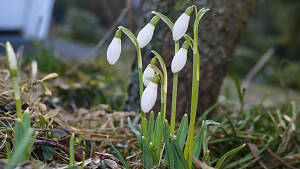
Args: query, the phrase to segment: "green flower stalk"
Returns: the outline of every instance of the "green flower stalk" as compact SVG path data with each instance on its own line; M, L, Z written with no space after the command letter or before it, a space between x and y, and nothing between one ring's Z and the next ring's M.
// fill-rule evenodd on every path
M189 42L187 39L182 46L182 48L178 49L179 47L177 40L175 43L175 55L173 58L171 66L171 69L174 74L173 79L173 85L172 100L171 117L171 121L170 132L173 136L175 131L176 113L176 103L177 95L178 77L178 73L181 69L182 70L186 63L187 59L187 54L189 46Z
M155 56L155 58L157 58L163 71L163 78L162 82L163 80L162 91L162 111L163 119L165 119L166 115L166 111L167 95L167 71L165 63L163 60L163 59L160 54L153 50L151 51Z
M200 66L200 58L198 50L198 28L199 22L202 17L208 9L202 8L198 13L196 6L191 6L195 9L196 19L194 23L193 31L194 35L193 44L193 69L192 90L191 110L189 128L187 142L184 152L184 155L187 160L188 158L188 162L189 168L192 168L192 163L193 145L194 129L196 116L198 99L199 84Z
M16 105L17 117L22 120L22 116L21 101L20 90L18 82L18 68L17 59L14 51L13 48L9 42L6 42L6 56L9 70L11 79L13 84L15 97L16 103Z

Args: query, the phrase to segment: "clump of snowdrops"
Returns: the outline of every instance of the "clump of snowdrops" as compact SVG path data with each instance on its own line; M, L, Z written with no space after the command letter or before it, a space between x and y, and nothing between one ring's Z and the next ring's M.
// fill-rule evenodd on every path
M154 17L140 31L136 37L132 32L123 26L119 26L117 31L107 50L107 59L109 64L114 65L118 60L121 54L121 36L123 32L135 45L137 53L139 78L140 98L142 120L141 131L137 130L132 124L130 119L127 120L131 128L138 138L140 147L142 150L142 162L144 168L149 168L158 167L163 164L169 168L193 168L193 158L199 156L203 145L203 161L205 162L209 157L209 151L207 147L206 134L206 129L208 125L216 125L220 124L211 120L203 120L201 132L197 136L194 143L194 130L197 108L199 83L200 61L198 49L198 26L201 18L209 9L203 8L198 11L197 7L194 5L187 8L179 17L174 24L168 17L161 13L153 11ZM167 69L162 56L154 50L150 51L154 54L154 56L143 72L141 49L151 42L156 26L161 19L170 29L172 33L175 47L174 56L171 65L171 69L173 76L172 104L170 125L166 118L167 88ZM179 72L183 69L186 63L189 47L193 52L193 70L190 119L188 123L188 115L185 114L176 133L175 132L176 103L177 95L177 89ZM158 90L158 84L161 84L161 112L157 113L156 121L154 118L154 112L151 111L156 102ZM242 149L246 145L242 145L220 158L215 167L220 168L226 157ZM193 37L186 33L189 25L189 21L193 12L195 15L195 19L193 27ZM180 39L185 39L180 48ZM145 116L145 113L150 113L148 120Z

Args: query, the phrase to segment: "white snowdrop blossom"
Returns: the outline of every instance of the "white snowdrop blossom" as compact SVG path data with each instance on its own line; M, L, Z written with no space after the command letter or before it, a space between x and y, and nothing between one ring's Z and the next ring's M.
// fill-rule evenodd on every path
M189 22L190 16L185 13L183 13L176 21L174 25L172 33L173 33L173 39L174 41L178 41L179 39L183 37L186 32L187 31Z
M154 76L155 75L155 71L154 70L149 64L144 71L143 76L143 82L144 86L147 86Z
M38 69L37 61L33 60L35 61L32 61L31 65L31 69L32 79L35 80L37 75Z
M186 63L187 59L187 50L183 48L180 48L178 52L177 52L173 58L171 65L171 69L173 73L180 72L178 71L182 70Z
M142 111L146 113L150 111L153 107L156 101L157 97L157 90L158 86L157 83L155 83L151 81L150 81L148 85L142 95L141 104Z
M143 27L139 33L138 32L137 40L139 44L140 48L142 48L146 46L151 40L153 36L155 28L155 26L150 23L148 23L144 28Z
M11 46L10 42L6 42L6 50L8 65L11 72L12 70L15 74L17 71L17 61L15 53L12 46Z
M121 52L121 40L120 38L114 37L109 46L107 50L107 58L108 62L110 65L114 65L118 60L120 56Z

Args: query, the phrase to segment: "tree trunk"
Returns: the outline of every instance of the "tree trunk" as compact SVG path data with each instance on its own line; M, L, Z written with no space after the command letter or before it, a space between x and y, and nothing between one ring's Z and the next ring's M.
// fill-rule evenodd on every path
M199 40L198 45L200 56L200 83L197 115L199 115L215 103L219 94L223 80L227 73L230 60L233 56L235 47L238 43L241 32L244 30L250 15L256 5L256 0L206 0L196 1L192 3L197 5L198 9L205 7L211 9L204 16L200 22L199 29ZM152 49L159 52L166 62L168 74L168 96L167 100L168 104L167 110L167 114L170 115L171 103L173 74L170 69L171 61L174 54L174 44L172 40L172 35L170 31L163 22L160 22L156 28L154 37L151 42L143 51L143 68L145 68L151 59L149 51ZM192 85L192 52L190 49L188 56L188 60L184 69L179 72L179 76L177 100L177 121L185 113L189 114L190 108ZM189 4L183 3L186 1L166 0L145 0L143 7L144 20L143 25L149 22L152 16L150 12L154 10L166 14L174 22ZM137 63L135 62L132 67L133 72L129 83L127 105L127 109L134 110L138 110L140 106L139 101L139 93ZM157 101L154 109L157 113L160 109L160 101ZM192 22L195 18L191 18L190 27L187 33L192 35ZM181 46L183 40L181 40Z

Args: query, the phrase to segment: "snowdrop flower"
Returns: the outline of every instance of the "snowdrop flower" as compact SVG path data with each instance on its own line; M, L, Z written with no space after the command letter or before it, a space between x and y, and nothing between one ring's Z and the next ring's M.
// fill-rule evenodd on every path
M32 77L32 81L35 80L36 80L38 68L37 61L35 60L31 62L31 71L32 76L31 79Z
M158 82L159 76L160 75L156 74L153 79L149 83L142 95L141 104L142 111L146 113L150 111L153 107L156 101L157 97Z
M108 62L110 65L114 65L118 60L120 56L121 52L121 30L117 30L117 31L107 50L107 58Z
M141 30L138 34L137 39L138 42L140 47L141 48L145 47L151 40L152 39L156 24L157 24L160 19L158 16L154 16L151 20L150 23L149 23L143 28Z
M179 39L183 37L186 32L188 28L189 20L193 10L193 7L190 7L186 9L185 13L182 14L176 21L173 27L172 34L173 32L173 39L174 41L178 41Z
M156 60L157 59L153 58L150 63L146 68L144 71L143 76L143 82L144 86L147 86L149 83L153 78L155 74L155 72L153 68L152 69L151 65L155 65L156 64Z
M8 65L11 75L12 76L16 76L17 74L17 59L15 53L11 44L9 43L11 42L6 42L6 54Z
M186 63L187 59L187 51L189 47L189 42L187 41L186 40L182 46L182 48L180 48L173 58L171 65L171 69L173 73L180 72L178 71L182 70Z

